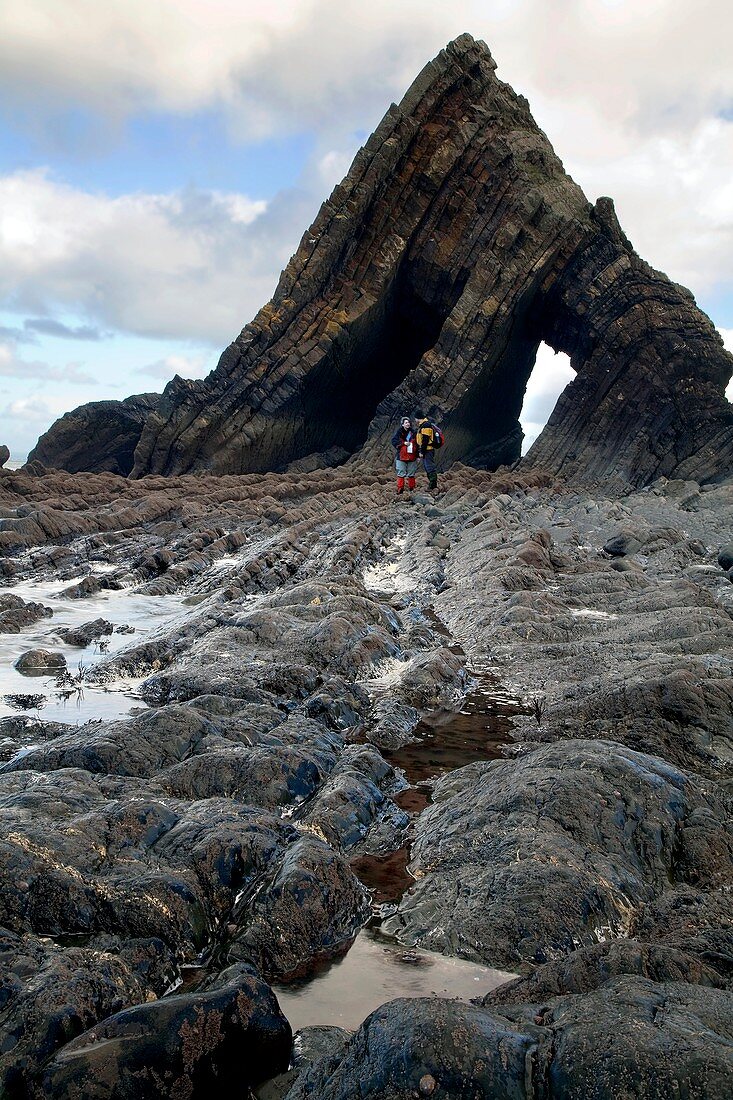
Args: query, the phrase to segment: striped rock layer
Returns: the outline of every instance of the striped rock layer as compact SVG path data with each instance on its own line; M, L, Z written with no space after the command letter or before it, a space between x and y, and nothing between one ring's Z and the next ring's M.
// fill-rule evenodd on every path
M398 417L421 407L443 423L448 441L442 459L491 468L517 461L521 452L520 410L540 341L569 355L575 376L523 463L584 480L615 478L639 486L661 475L705 481L733 469L733 410L723 395L733 364L716 330L688 292L639 258L620 227L610 198L591 204L569 176L531 115L527 101L498 79L487 46L463 34L426 66L398 106L393 105L320 211L279 280L274 296L224 352L215 370L204 381L173 379L128 450L131 476L193 472L238 473L357 462L375 466L389 460L389 438ZM47 464L66 465L52 428L32 456Z

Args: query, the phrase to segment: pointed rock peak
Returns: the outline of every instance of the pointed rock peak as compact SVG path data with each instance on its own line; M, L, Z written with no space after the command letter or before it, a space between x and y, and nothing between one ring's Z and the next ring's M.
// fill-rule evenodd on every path
M322 208L281 277L274 295L223 354L217 368L202 382L172 381L153 409L124 411L125 449L134 475L285 470L291 463L328 464L346 461L383 465L398 417L419 406L444 424L447 442L442 459L492 468L519 459L523 437L518 418L540 341L569 354L576 377L562 395L544 431L523 461L568 476L642 484L662 475L703 480L733 469L733 413L724 395L733 360L689 293L641 261L624 235L609 198L592 205L568 175L531 114L526 100L497 78L489 48L466 33L452 42L423 69L398 106L393 105ZM40 442L36 454L50 465L70 463L68 435L60 420ZM85 413L88 438L103 438L109 408ZM84 459L91 470L121 458L103 447Z

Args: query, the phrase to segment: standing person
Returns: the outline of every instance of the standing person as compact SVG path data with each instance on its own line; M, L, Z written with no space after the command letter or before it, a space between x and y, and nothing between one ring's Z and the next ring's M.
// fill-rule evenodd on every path
M406 479L409 491L415 490L415 476L418 454L418 447L412 423L409 417L403 417L400 425L392 438L392 445L395 449L395 464L397 475L397 490L398 494L404 491Z
M428 478L428 488L432 491L437 490L438 477L435 459L435 451L443 445L444 437L441 429L436 426L431 418L421 413L415 413L415 420L417 427L416 437L419 453L423 461L423 465Z

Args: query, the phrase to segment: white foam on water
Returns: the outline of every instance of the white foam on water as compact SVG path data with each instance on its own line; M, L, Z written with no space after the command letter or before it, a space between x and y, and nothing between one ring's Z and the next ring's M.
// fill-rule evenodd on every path
M102 686L81 682L82 692L75 692L66 700L57 697L58 689L53 671L31 676L21 675L14 666L19 656L30 649L47 649L64 654L69 674L77 676L81 665L89 669L99 660L121 652L163 624L170 625L186 613L182 595L156 597L138 593L131 589L105 590L83 599L70 599L61 593L76 582L72 578L61 581L24 582L2 589L0 593L17 595L27 602L41 603L53 610L53 618L43 618L14 634L0 634L0 718L19 714L18 708L7 703L7 695L44 695L47 700L39 712L31 708L28 712L45 720L79 724L94 718L110 719L128 714L133 707L145 705L134 695L142 680L126 677L111 681ZM114 626L130 625L136 629L134 634L112 633L83 648L69 645L61 640L57 633L59 628L78 627L97 618L104 618Z
M371 677L357 681L365 690L379 692L398 686L403 678L409 666L409 662L392 656L380 662L375 667L375 674Z

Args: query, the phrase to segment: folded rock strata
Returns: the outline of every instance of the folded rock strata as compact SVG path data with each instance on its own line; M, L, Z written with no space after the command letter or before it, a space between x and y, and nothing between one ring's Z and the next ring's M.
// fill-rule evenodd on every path
M519 459L522 439L518 416L540 341L568 354L576 374L524 463L588 479L613 477L639 486L660 475L709 479L733 464L733 411L723 395L733 364L709 319L697 308L691 294L639 258L618 224L610 198L591 204L566 172L523 98L496 77L494 61L486 45L463 34L424 68L398 107L393 105L317 216L281 277L273 298L224 352L216 369L202 382L175 378L145 418L125 409L124 446L117 451L69 441L69 426L84 425L89 435L105 434L109 416L122 417L124 406L87 406L57 422L39 443L31 458L71 469L118 469L125 474L265 471L303 460L330 465L356 454L363 463L382 464L396 417L424 405L445 425L448 443L442 458L490 468Z
M307 473L131 480L108 474L0 470L0 576L29 597L37 582L52 582L54 616L18 622L19 635L3 635L6 665L29 644L55 645L70 605L91 647L101 583L121 590L110 601L174 597L175 614L153 630L133 632L125 649L95 655L88 693L134 676L147 708L123 717L64 723L18 713L0 719L0 881L0 1092L10 1100L47 1095L209 1095L214 1069L223 1100L287 1065L288 1030L263 983L303 973L343 950L368 915L365 868L408 847L412 878L390 910L404 937L520 970L523 976L472 1006L435 998L383 1006L354 1034L316 1048L296 1045L292 1071L262 1097L384 1097L506 1095L661 1098L677 1091L696 1100L728 1100L733 1046L733 940L730 927L733 594L725 557L733 521L733 483L661 482L619 499L568 486L537 471L491 474L456 464L442 479L442 495L393 500L391 477L355 467ZM432 804L409 820L395 748L414 738L419 713L454 707L466 684L467 668L493 670L503 690L537 707L514 715L491 763L451 752ZM13 615L34 607L19 598L6 604ZM138 1081L143 1065L169 1076ZM451 723L439 726L449 749Z

